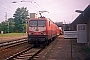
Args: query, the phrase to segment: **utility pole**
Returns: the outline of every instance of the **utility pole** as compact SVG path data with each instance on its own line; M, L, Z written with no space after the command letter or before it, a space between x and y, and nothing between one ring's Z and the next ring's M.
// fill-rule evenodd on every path
M6 13L5 18L6 23L7 21L8 27L8 34L9 32L9 21L7 19L7 12L4 13Z
M5 12L5 21L7 21L7 12Z

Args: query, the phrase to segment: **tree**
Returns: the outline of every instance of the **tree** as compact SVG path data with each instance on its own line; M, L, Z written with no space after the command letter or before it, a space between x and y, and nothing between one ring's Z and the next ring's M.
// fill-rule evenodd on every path
M14 32L14 27L15 27L14 23L14 19L13 18L9 18L8 21L8 28L9 32Z
M15 27L14 23L14 19L12 18L10 18L6 21L4 21L0 23L0 31L4 31L4 33L9 33L14 32L14 25Z
M0 23L0 33L2 30L2 23Z
M15 25L15 31L18 32L22 32L23 28L25 28L25 27L24 23L25 25L29 15L27 8L21 7L22 8L17 8L14 15L13 14Z
M1 31L5 31L3 32L6 33L8 32L8 25L7 21L3 21L1 24Z

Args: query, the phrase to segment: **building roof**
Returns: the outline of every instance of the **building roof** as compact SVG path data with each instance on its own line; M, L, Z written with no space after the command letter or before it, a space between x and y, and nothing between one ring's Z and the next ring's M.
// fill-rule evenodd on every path
M89 21L90 15L90 3L86 8L75 20L69 25L72 25L70 26L75 25L79 23L86 23L87 21L88 19Z

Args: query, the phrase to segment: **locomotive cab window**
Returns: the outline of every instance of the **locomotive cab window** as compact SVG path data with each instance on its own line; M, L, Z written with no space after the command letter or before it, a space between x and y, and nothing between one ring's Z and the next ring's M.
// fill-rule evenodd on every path
M37 21L32 21L31 19L30 24L30 26L33 27L33 26L37 26Z
M38 21L38 26L45 26L46 24L46 23L43 19L42 21Z
M43 27L46 26L46 21L44 20L32 20L31 19L30 24L31 27L38 26L42 27L43 25Z

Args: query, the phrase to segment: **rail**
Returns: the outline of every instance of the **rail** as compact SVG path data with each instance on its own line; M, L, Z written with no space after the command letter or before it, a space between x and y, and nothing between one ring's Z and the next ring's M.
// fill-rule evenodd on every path
M15 46L25 43L27 43L27 38L23 38L18 40L7 42L1 43L0 45L0 49L5 49Z
M4 59L7 60L14 60L12 59L17 60L19 59L24 60L30 60L34 58L34 56L35 56L43 50L43 48L34 48L33 44L32 46L20 52L13 55L14 56L9 56L11 57Z

